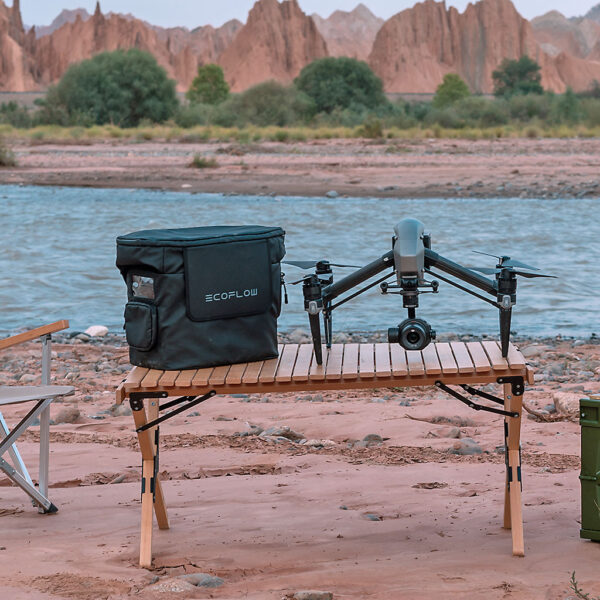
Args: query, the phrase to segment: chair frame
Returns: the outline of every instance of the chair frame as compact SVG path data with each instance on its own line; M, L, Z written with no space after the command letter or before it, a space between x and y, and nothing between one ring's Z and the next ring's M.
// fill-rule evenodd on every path
M36 404L11 432L0 411L0 471L4 472L13 482L29 495L33 503L39 507L38 512L48 514L55 513L58 509L48 498L50 405L55 398L54 397L39 399ZM51 379L51 337L53 333L67 329L70 325L66 319L40 327L0 340L0 351L17 345L40 338L42 343L41 380L41 386L49 386ZM34 484L15 444L16 439L29 428L39 415L40 423L39 474L37 489ZM6 451L11 458L13 465L1 457Z

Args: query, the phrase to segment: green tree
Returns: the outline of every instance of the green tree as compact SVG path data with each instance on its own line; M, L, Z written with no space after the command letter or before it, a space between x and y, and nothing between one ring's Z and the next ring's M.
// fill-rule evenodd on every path
M443 109L452 105L458 101L470 96L471 93L467 85L459 75L454 73L449 73L444 76L443 81L437 88L433 101L433 106L436 108Z
M44 114L48 123L55 119L62 124L80 123L85 124L95 123L100 125L110 123L124 127L135 127L142 120L162 122L172 117L178 105L174 81L168 79L166 72L151 54L136 49L102 53L72 66L67 70L57 85L50 88L46 97L42 103L42 119Z
M541 68L539 64L528 56L524 55L517 60L504 59L497 70L493 71L492 76L494 83L494 94L498 97L507 97L520 94L543 94L543 89L541 83Z
M208 64L203 66L198 66L198 73L186 94L187 98L191 104L199 104L197 103L216 105L224 101L228 98L230 90L229 86L225 79L223 70L219 65L213 64Z
M336 58L330 57L316 60L305 67L295 81L296 88L305 93L314 101L317 111L330 113L337 108L342 109L352 107L374 109L388 103L383 91L383 85L381 79L376 76L367 63L346 57Z

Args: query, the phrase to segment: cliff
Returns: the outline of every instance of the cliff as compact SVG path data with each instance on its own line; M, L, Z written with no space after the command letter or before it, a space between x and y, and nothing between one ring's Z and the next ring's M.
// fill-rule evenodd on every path
M586 58L600 38L600 24L587 18L577 19L568 19L558 11L552 11L530 21L532 26L536 40L547 53L556 57L561 51L579 58Z
M328 55L327 47L313 20L301 10L296 0L285 0L280 3L276 0L259 0L249 13L246 25L241 29L221 56L219 62L224 69L226 77L233 91L238 92L261 82L274 79L283 83L289 83L298 75L302 68L314 60Z
M327 19L315 14L311 15L319 31L325 40L330 56L346 56L366 61L371 51L377 33L385 21L375 16L364 4L359 4L355 9L349 12L339 10L334 12Z

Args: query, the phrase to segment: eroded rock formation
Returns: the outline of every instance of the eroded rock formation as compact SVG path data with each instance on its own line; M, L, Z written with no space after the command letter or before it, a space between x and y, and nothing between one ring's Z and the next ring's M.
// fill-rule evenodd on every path
M554 57L563 52L579 58L587 58L593 48L600 39L600 24L587 18L577 19L568 19L558 11L552 11L531 21L535 37L544 51Z
M298 75L302 68L314 60L328 55L327 47L313 20L302 11L296 0L285 0L280 3L276 0L259 0L249 13L246 25L238 32L233 41L222 55L219 62L224 68L226 77L233 91L240 91L260 82L273 79L288 84Z
M334 12L327 19L315 14L311 15L318 29L326 42L330 56L346 56L366 61L371 51L377 33L385 21L376 16L363 4L359 4L355 9L349 12L339 10Z

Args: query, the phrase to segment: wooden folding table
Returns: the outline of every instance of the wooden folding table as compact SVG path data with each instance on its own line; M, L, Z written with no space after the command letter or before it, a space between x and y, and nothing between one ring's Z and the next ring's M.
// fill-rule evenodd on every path
M524 546L521 497L520 425L525 382L533 383L533 371L528 367L522 354L511 344L507 359L503 358L498 343L491 341L465 343L461 342L431 344L421 352L406 351L398 345L385 343L335 344L328 350L324 348L323 365L316 365L312 346L308 344L288 344L280 346L279 358L264 361L179 371L165 371L134 367L117 390L117 402L130 401L142 455L142 508L140 554L140 566L148 568L152 562L152 532L154 511L160 529L169 529L166 505L158 472L159 429L156 421L168 418L169 413L159 417L161 410L181 411L215 394L303 392L398 387L436 386L474 408L504 414L507 476L505 492L504 527L512 529L513 555L524 556ZM489 383L502 385L504 395L500 399L470 386ZM503 403L502 410L475 402L476 397ZM160 398L177 398L160 405Z

